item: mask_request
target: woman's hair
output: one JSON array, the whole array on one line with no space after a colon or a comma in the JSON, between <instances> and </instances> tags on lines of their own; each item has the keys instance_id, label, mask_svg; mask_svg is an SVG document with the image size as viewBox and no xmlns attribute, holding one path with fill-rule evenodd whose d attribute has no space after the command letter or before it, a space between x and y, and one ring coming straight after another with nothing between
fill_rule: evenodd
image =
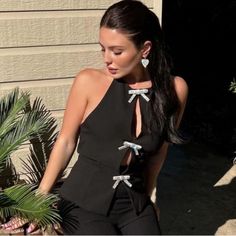
<instances>
[{"instance_id":1,"label":"woman's hair","mask_svg":"<svg viewBox=\"0 0 236 236\"><path fill-rule=\"evenodd\" d=\"M173 82L173 78L171 75L171 65L170 60L166 53L164 40L163 39L163 35L158 17L145 5L142 2L133 0L124 0L114 4L107 9L100 22L100 27L105 27L118 30L120 32L126 34L139 50L145 41L151 41L152 47L148 56L149 62L147 69L150 75L152 82L153 92L151 95L151 105L152 111L150 114L147 124L149 131L158 128L164 139L173 143L180 143L182 140L176 130L176 112L178 111L179 105Z\"/></svg>"}]
</instances>

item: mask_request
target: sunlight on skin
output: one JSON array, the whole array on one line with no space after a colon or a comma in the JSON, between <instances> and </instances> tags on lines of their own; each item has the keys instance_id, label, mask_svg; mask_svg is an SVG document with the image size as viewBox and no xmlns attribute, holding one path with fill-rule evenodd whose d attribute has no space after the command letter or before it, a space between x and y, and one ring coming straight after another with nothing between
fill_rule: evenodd
<instances>
[{"instance_id":1,"label":"sunlight on skin","mask_svg":"<svg viewBox=\"0 0 236 236\"><path fill-rule=\"evenodd\" d=\"M215 231L215 235L236 235L236 220L234 219L230 219L226 221L225 224L224 224L218 228L216 232Z\"/></svg>"},{"instance_id":2,"label":"sunlight on skin","mask_svg":"<svg viewBox=\"0 0 236 236\"><path fill-rule=\"evenodd\" d=\"M230 184L232 180L232 179L236 177L236 165L233 165L220 180L216 183L215 183L214 187L216 187Z\"/></svg>"}]
</instances>

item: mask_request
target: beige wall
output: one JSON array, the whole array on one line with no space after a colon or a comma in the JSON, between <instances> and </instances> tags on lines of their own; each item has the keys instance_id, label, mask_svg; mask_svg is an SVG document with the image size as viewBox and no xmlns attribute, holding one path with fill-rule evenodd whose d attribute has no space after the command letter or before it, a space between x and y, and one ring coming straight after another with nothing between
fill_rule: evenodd
<instances>
[{"instance_id":1,"label":"beige wall","mask_svg":"<svg viewBox=\"0 0 236 236\"><path fill-rule=\"evenodd\" d=\"M7 93L13 88L17 86L24 90L28 90L32 93L32 98L38 96L42 97L44 103L57 119L60 126L69 89L74 77L82 68L89 67L100 67L102 63L98 41L98 29L99 21L106 8L113 3L118 1L112 0L0 0L0 96ZM162 0L144 0L144 1L161 19ZM25 156L27 152L27 145L25 145L16 153L18 159Z\"/></svg>"}]
</instances>

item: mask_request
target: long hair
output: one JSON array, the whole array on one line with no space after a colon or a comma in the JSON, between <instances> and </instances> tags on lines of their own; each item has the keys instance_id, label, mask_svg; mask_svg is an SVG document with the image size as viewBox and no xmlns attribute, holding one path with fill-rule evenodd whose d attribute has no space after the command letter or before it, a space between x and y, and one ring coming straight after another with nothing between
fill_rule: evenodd
<instances>
[{"instance_id":1,"label":"long hair","mask_svg":"<svg viewBox=\"0 0 236 236\"><path fill-rule=\"evenodd\" d=\"M107 9L102 18L100 23L100 27L105 27L115 29L127 35L131 41L135 44L136 48L140 49L144 42L148 40L152 42L152 47L148 57L150 62L147 67L152 83L151 106L151 112L150 112L147 124L149 132L158 129L166 141L174 143L181 143L182 139L176 129L176 114L179 108L179 104L173 82L173 78L171 75L171 61L166 52L166 48L161 28L158 17L145 5L142 2L134 0L124 0L114 4Z\"/></svg>"}]
</instances>

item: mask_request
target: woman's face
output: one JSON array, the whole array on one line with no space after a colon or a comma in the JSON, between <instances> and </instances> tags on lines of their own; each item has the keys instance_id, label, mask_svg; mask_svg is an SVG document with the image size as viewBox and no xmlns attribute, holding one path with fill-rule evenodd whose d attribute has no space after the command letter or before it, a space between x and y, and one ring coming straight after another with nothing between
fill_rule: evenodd
<instances>
[{"instance_id":1,"label":"woman's face","mask_svg":"<svg viewBox=\"0 0 236 236\"><path fill-rule=\"evenodd\" d=\"M101 27L99 36L100 40L100 44L102 49L103 57L106 67L107 73L115 79L118 79L124 76L129 75L135 75L139 71L142 66L140 62L142 58L142 52L136 48L134 44L127 36L127 35L122 33L115 29L105 28L107 27Z\"/></svg>"}]
</instances>

